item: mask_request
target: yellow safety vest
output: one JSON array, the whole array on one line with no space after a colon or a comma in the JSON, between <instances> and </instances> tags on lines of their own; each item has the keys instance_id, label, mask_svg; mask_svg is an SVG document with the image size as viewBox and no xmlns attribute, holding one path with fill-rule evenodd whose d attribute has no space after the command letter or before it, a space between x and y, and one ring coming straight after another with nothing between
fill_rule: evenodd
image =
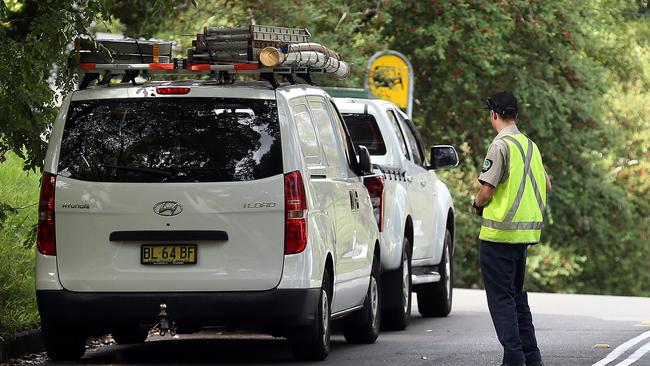
<instances>
[{"instance_id":1,"label":"yellow safety vest","mask_svg":"<svg viewBox=\"0 0 650 366\"><path fill-rule=\"evenodd\" d=\"M480 232L479 239L487 241L509 243L535 243L539 242L543 225L543 213L546 203L546 179L540 152L537 146L523 134L514 134L501 137L509 145L509 174L507 179L497 185L494 195L483 211L483 220Z\"/></svg>"}]
</instances>

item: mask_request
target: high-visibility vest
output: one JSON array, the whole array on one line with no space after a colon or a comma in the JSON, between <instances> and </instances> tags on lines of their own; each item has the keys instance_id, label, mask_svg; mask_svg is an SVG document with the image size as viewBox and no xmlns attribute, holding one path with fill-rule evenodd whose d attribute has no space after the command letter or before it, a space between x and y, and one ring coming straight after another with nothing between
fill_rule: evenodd
<instances>
[{"instance_id":1,"label":"high-visibility vest","mask_svg":"<svg viewBox=\"0 0 650 366\"><path fill-rule=\"evenodd\" d=\"M479 236L481 240L506 243L535 243L539 242L543 225L543 214L546 203L546 181L545 172L539 150L535 143L522 134L514 134L501 137L509 146L509 174L506 180L498 184L491 200L483 210L483 220Z\"/></svg>"}]
</instances>

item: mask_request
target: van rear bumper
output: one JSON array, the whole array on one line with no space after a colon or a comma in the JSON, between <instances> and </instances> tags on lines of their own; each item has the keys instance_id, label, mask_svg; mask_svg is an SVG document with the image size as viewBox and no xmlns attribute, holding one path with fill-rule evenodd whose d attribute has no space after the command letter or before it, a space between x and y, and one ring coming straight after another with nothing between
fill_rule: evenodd
<instances>
[{"instance_id":1,"label":"van rear bumper","mask_svg":"<svg viewBox=\"0 0 650 366\"><path fill-rule=\"evenodd\" d=\"M109 330L123 324L142 324L153 325L157 324L161 304L167 304L167 312L180 328L186 325L197 326L239 326L261 330L308 326L314 322L320 297L320 288L311 289L276 289L267 291L241 292L172 292L138 293L123 292L117 293L91 292L73 292L65 290L45 290L37 291L37 300L43 326L47 327L82 328L90 333Z\"/></svg>"}]
</instances>

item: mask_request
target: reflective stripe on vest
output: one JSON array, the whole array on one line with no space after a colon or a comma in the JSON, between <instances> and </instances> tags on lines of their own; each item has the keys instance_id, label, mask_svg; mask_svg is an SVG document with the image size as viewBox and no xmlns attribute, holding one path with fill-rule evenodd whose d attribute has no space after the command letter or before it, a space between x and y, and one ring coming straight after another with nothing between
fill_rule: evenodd
<instances>
[{"instance_id":1,"label":"reflective stripe on vest","mask_svg":"<svg viewBox=\"0 0 650 366\"><path fill-rule=\"evenodd\" d=\"M519 140L509 135L507 135L501 138L511 141L520 153L524 164L522 177L516 192L514 200L506 212L502 211L496 217L503 217L503 221L494 220L494 210L492 213L492 218L484 218L482 224L480 239L486 240L519 243L530 243L538 241L543 227L543 213L545 208L543 195L533 173L532 162L534 151L534 144L530 139L526 138L527 142L527 150L525 153L522 145ZM526 190L526 179L529 178L531 183L531 187L534 193L535 201L531 201L532 197L528 196L527 203L529 205L536 201L538 205L541 215L538 222L536 213L533 217L528 216L528 220L515 222L514 219L520 206ZM507 189L513 193L516 186L512 185L515 182L511 182L506 186L499 187L498 189ZM536 162L537 170L539 168L541 161ZM506 210L501 204L501 209ZM512 180L517 177L511 176ZM500 215L505 213L505 217ZM533 219L536 221L529 221Z\"/></svg>"}]
</instances>

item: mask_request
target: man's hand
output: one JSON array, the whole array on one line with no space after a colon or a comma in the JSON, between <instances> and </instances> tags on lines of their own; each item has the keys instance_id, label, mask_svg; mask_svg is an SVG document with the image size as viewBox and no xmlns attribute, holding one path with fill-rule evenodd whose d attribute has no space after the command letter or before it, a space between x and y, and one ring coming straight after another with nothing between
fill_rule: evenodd
<instances>
[{"instance_id":1,"label":"man's hand","mask_svg":"<svg viewBox=\"0 0 650 366\"><path fill-rule=\"evenodd\" d=\"M495 192L495 187L487 183L483 183L483 184L478 193L475 200L473 205L478 216L482 216L484 207L488 204Z\"/></svg>"}]
</instances>

